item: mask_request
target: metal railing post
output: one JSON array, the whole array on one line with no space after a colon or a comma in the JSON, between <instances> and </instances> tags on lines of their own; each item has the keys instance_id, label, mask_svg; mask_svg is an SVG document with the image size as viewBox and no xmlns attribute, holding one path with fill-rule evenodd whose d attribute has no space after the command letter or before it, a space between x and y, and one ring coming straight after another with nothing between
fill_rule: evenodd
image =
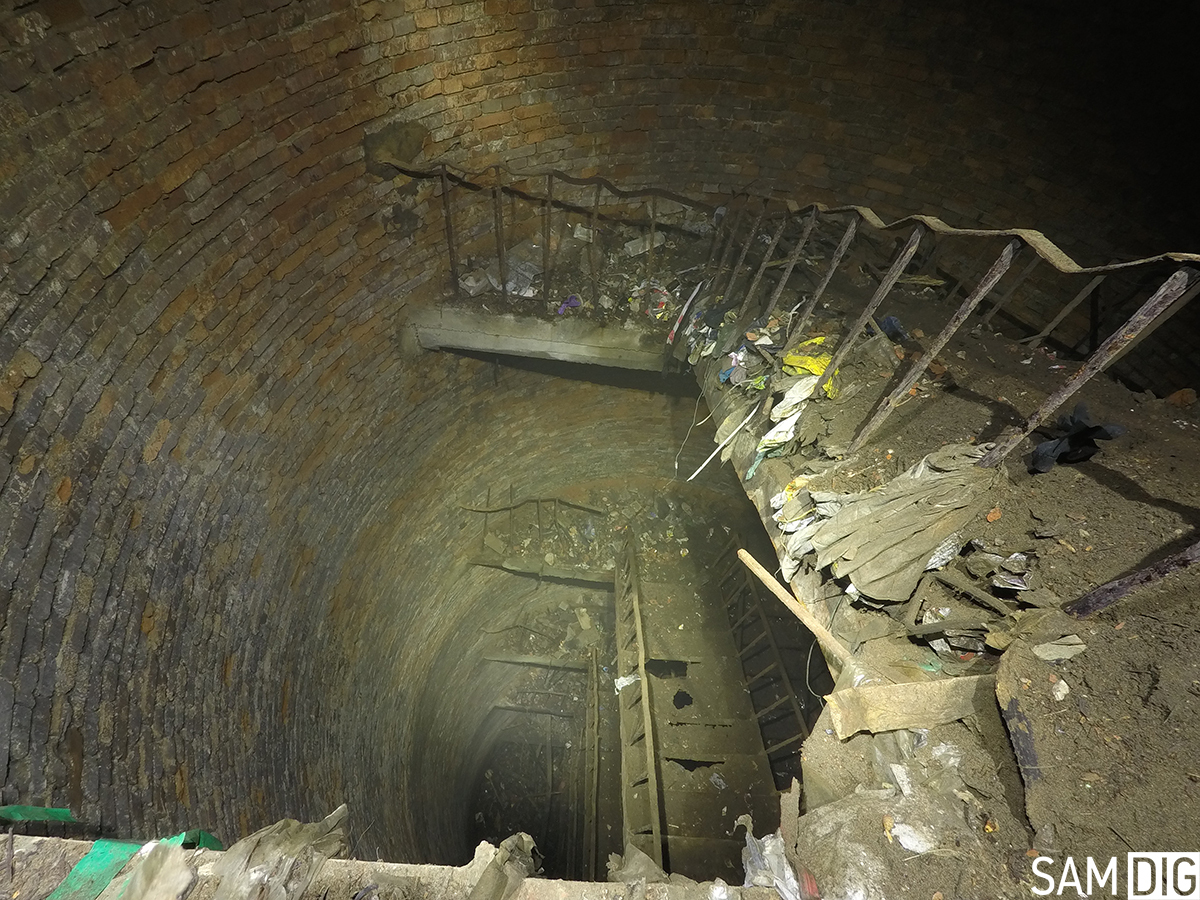
<instances>
[{"instance_id":1,"label":"metal railing post","mask_svg":"<svg viewBox=\"0 0 1200 900\"><path fill-rule=\"evenodd\" d=\"M552 173L547 175L547 193L543 208L543 272L542 277L543 299L552 303L552 276L551 267L552 263L551 250L553 199L554 191L554 177Z\"/></svg>"},{"instance_id":2,"label":"metal railing post","mask_svg":"<svg viewBox=\"0 0 1200 900\"><path fill-rule=\"evenodd\" d=\"M769 317L774 310L801 254L808 241L815 226L818 213L814 205L807 219L800 237L788 256L783 273L768 303L764 316Z\"/></svg>"},{"instance_id":3,"label":"metal railing post","mask_svg":"<svg viewBox=\"0 0 1200 900\"><path fill-rule=\"evenodd\" d=\"M1028 419L1021 429L1001 439L977 464L982 467L995 466L1017 447L1021 442L1089 380L1098 373L1165 310L1173 304L1187 288L1191 272L1184 267L1171 275L1134 315L1108 338L1071 378L1049 397Z\"/></svg>"},{"instance_id":4,"label":"metal railing post","mask_svg":"<svg viewBox=\"0 0 1200 900\"><path fill-rule=\"evenodd\" d=\"M835 251L825 274L812 295L805 305L798 321L794 328L789 327L789 333L802 333L807 325L814 310L846 253L856 232L857 224L857 217L851 219Z\"/></svg>"},{"instance_id":5,"label":"metal railing post","mask_svg":"<svg viewBox=\"0 0 1200 900\"><path fill-rule=\"evenodd\" d=\"M924 228L917 224L905 245L889 269L875 294L852 326L844 335L830 363L821 377L814 393L818 392L826 386L857 341L861 331L893 287L912 258L924 233Z\"/></svg>"},{"instance_id":6,"label":"metal railing post","mask_svg":"<svg viewBox=\"0 0 1200 900\"><path fill-rule=\"evenodd\" d=\"M497 173L498 184L492 187L495 242L503 300L507 303L508 297L507 262L504 234L502 187L499 183L499 173Z\"/></svg>"},{"instance_id":7,"label":"metal railing post","mask_svg":"<svg viewBox=\"0 0 1200 900\"><path fill-rule=\"evenodd\" d=\"M851 454L857 452L870 436L887 418L896 407L898 402L916 384L936 355L940 352L978 304L1009 269L1014 255L1020 246L1020 242L1014 240L1007 245L983 279L970 294L917 362L913 365L908 373L862 427L847 451Z\"/></svg>"},{"instance_id":8,"label":"metal railing post","mask_svg":"<svg viewBox=\"0 0 1200 900\"><path fill-rule=\"evenodd\" d=\"M453 293L456 300L461 299L456 242L452 216L452 208L450 196L450 183L445 165L440 169L440 177L444 223Z\"/></svg>"}]
</instances>

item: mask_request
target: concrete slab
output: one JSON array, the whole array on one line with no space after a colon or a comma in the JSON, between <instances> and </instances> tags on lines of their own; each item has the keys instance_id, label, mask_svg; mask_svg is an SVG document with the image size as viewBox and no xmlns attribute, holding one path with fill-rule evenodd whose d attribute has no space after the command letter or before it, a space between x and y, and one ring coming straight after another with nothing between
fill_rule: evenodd
<instances>
[{"instance_id":1,"label":"concrete slab","mask_svg":"<svg viewBox=\"0 0 1200 900\"><path fill-rule=\"evenodd\" d=\"M415 310L409 318L424 349L453 349L550 359L615 367L659 371L664 361L665 345L660 335L651 333L631 322L608 326L568 315L550 320L533 316L522 316L442 306Z\"/></svg>"}]
</instances>

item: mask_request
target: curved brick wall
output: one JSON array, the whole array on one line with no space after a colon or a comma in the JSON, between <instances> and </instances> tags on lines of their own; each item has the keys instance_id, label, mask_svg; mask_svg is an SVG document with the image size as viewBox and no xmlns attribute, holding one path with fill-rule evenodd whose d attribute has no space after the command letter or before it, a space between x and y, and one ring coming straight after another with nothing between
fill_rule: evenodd
<instances>
[{"instance_id":1,"label":"curved brick wall","mask_svg":"<svg viewBox=\"0 0 1200 900\"><path fill-rule=\"evenodd\" d=\"M972 3L949 3L933 17L900 3L654 3L487 0L481 3L236 0L120 4L114 0L47 0L0 11L0 728L3 800L71 805L107 833L145 835L191 822L231 835L285 814L316 815L344 796L362 810L386 806L368 843L395 857L456 855L461 797L436 802L474 727L469 709L436 716L431 660L453 645L485 588L502 604L505 590L464 571L455 549L457 489L511 476L530 486L634 471L662 477L692 412L641 394L616 408L580 384L550 398L531 375L513 375L495 401L491 370L475 362L403 357L402 309L437 292L441 219L429 184L393 181L391 163L548 166L709 193L750 184L832 201L867 200L883 212L940 211L950 222L1037 225L1067 245L1102 254L1133 178L1096 142L1083 168L1071 155L1080 135L1048 126L1088 124L1088 103L1055 92L1053 45L969 16ZM1105 201L1090 178L1117 178L1118 197ZM490 451L472 447L486 424Z\"/></svg>"}]
</instances>

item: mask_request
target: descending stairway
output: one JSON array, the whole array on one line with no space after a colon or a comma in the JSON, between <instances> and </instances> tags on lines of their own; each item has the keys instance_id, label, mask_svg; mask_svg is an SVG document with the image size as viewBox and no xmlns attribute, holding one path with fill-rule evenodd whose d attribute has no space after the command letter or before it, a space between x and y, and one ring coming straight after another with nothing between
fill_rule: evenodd
<instances>
[{"instance_id":1,"label":"descending stairway","mask_svg":"<svg viewBox=\"0 0 1200 900\"><path fill-rule=\"evenodd\" d=\"M778 824L778 803L769 766L757 729L745 727L756 719L721 600L711 589L641 580L630 533L617 562L617 618L618 674L638 674L641 679L621 690L622 784L626 839L671 871L695 878L740 878L744 835L733 827L735 819L744 812L753 815L758 831L773 830Z\"/></svg>"}]
</instances>

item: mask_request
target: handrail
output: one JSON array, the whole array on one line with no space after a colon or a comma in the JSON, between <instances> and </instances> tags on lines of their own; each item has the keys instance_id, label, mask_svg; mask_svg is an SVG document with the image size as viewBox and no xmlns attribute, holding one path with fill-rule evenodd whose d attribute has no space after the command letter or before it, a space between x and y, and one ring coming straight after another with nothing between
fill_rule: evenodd
<instances>
[{"instance_id":1,"label":"handrail","mask_svg":"<svg viewBox=\"0 0 1200 900\"><path fill-rule=\"evenodd\" d=\"M888 231L920 224L936 234L972 237L1014 237L1020 239L1057 270L1065 274L1098 274L1139 267L1166 261L1200 263L1200 252L1170 251L1151 256L1097 266L1082 266L1043 233L1035 229L1025 228L982 229L951 226L936 216L916 213L887 223L870 207L855 204L830 206L818 200L791 209L794 215L816 209L821 215L853 212L874 229ZM503 163L496 163L475 171L441 162L435 169L426 170L390 164L403 174L417 178L441 179L444 174L456 184L473 191L484 190L491 186L474 183L471 179L503 171L511 177L521 179L551 177L578 186L598 185L618 197L634 199L661 197L691 208L712 213L718 206L662 188L655 187L624 191L602 176L579 177L555 168L532 171L516 170ZM549 198L501 184L503 192L537 202L546 202ZM764 201L788 202L786 197L759 197ZM549 200L561 209L574 206L562 201ZM751 196L746 192L734 196Z\"/></svg>"}]
</instances>

